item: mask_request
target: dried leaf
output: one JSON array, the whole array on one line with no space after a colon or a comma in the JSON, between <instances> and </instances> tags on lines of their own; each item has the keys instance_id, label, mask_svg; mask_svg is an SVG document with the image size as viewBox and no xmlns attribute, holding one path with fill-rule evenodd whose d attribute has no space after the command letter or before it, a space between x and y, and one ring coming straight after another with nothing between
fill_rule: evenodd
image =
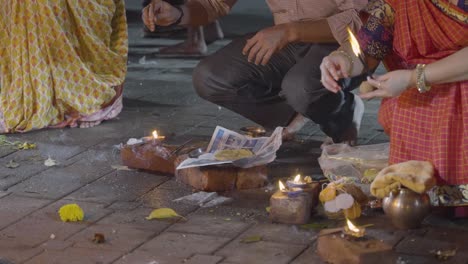
<instances>
[{"instance_id":1,"label":"dried leaf","mask_svg":"<svg viewBox=\"0 0 468 264\"><path fill-rule=\"evenodd\" d=\"M240 242L241 243L252 243L259 242L263 240L263 237L262 236L254 235L256 236L251 236L243 238Z\"/></svg>"},{"instance_id":2,"label":"dried leaf","mask_svg":"<svg viewBox=\"0 0 468 264\"><path fill-rule=\"evenodd\" d=\"M59 213L60 219L64 222L71 222L82 221L84 218L84 213L80 206L76 204L66 204L59 209Z\"/></svg>"},{"instance_id":3,"label":"dried leaf","mask_svg":"<svg viewBox=\"0 0 468 264\"><path fill-rule=\"evenodd\" d=\"M44 160L44 165L48 167L57 166L59 163L55 160L51 159L50 155L47 160L46 158L45 162Z\"/></svg>"},{"instance_id":4,"label":"dried leaf","mask_svg":"<svg viewBox=\"0 0 468 264\"><path fill-rule=\"evenodd\" d=\"M94 236L93 240L91 241L97 244L101 244L105 242L105 236L103 234L99 233L95 233Z\"/></svg>"},{"instance_id":5,"label":"dried leaf","mask_svg":"<svg viewBox=\"0 0 468 264\"><path fill-rule=\"evenodd\" d=\"M301 229L310 230L316 230L328 228L328 225L323 223L310 223L308 224L301 225L299 226Z\"/></svg>"},{"instance_id":6,"label":"dried leaf","mask_svg":"<svg viewBox=\"0 0 468 264\"><path fill-rule=\"evenodd\" d=\"M174 211L173 209L169 208L160 208L152 211L148 217L146 217L147 220L158 219L164 219L181 218L186 219L182 216L181 216Z\"/></svg>"},{"instance_id":7,"label":"dried leaf","mask_svg":"<svg viewBox=\"0 0 468 264\"><path fill-rule=\"evenodd\" d=\"M20 166L20 164L15 162L16 161L13 160L9 161L6 165L5 163L5 167L12 169L16 168Z\"/></svg>"},{"instance_id":8,"label":"dried leaf","mask_svg":"<svg viewBox=\"0 0 468 264\"><path fill-rule=\"evenodd\" d=\"M24 150L35 149L37 147L36 144L32 143L24 142L15 142L15 144L19 150Z\"/></svg>"},{"instance_id":9,"label":"dried leaf","mask_svg":"<svg viewBox=\"0 0 468 264\"><path fill-rule=\"evenodd\" d=\"M132 168L131 170L128 166L118 165L112 165L111 168L116 170L119 171L132 171Z\"/></svg>"}]
</instances>

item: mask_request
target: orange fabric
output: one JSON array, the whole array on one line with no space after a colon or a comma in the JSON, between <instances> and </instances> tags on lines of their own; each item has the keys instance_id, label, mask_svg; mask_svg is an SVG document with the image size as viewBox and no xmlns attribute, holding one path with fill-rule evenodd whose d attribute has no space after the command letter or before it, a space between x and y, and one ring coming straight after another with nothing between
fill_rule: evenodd
<instances>
[{"instance_id":1,"label":"orange fabric","mask_svg":"<svg viewBox=\"0 0 468 264\"><path fill-rule=\"evenodd\" d=\"M397 98L383 100L379 114L379 120L390 137L390 163L397 163L409 160L420 160L429 161L435 166L441 184L468 184L468 81L454 83L439 85L433 85L431 91L421 94L415 89L409 89ZM386 57L386 65L392 70L404 68L413 68L416 63L430 63L454 53L464 47L468 46L468 28L466 24L445 13L430 0L393 0L388 2L395 9L394 39L393 46L394 54Z\"/></svg>"}]
</instances>

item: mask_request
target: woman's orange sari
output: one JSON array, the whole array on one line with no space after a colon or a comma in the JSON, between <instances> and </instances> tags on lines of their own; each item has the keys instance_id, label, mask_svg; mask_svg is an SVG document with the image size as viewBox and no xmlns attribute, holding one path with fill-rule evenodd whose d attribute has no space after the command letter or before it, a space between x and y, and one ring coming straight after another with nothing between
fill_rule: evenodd
<instances>
[{"instance_id":1,"label":"woman's orange sari","mask_svg":"<svg viewBox=\"0 0 468 264\"><path fill-rule=\"evenodd\" d=\"M396 98L383 100L379 114L379 120L390 137L390 163L397 163L409 160L423 160L432 162L436 169L440 184L460 185L468 184L468 81L438 85L433 85L431 91L421 94L415 89L409 89ZM427 64L441 59L456 52L464 47L468 46L468 15L465 11L442 0L392 0L384 3L385 7L373 13L382 19L393 36L392 46L389 52L385 54L384 61L389 70L414 68L416 64L421 63Z\"/></svg>"}]
</instances>

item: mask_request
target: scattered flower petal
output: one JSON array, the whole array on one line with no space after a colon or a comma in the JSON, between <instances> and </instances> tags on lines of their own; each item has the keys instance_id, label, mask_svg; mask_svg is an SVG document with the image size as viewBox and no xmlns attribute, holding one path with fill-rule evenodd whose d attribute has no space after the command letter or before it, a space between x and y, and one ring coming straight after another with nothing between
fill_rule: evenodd
<instances>
[{"instance_id":1,"label":"scattered flower petal","mask_svg":"<svg viewBox=\"0 0 468 264\"><path fill-rule=\"evenodd\" d=\"M152 211L148 217L146 217L147 220L158 219L163 219L180 218L184 218L175 212L173 209L169 208L160 208Z\"/></svg>"},{"instance_id":2,"label":"scattered flower petal","mask_svg":"<svg viewBox=\"0 0 468 264\"><path fill-rule=\"evenodd\" d=\"M76 204L67 204L63 206L59 209L59 211L60 219L64 222L71 222L82 221L84 218L84 213L80 206Z\"/></svg>"},{"instance_id":3,"label":"scattered flower petal","mask_svg":"<svg viewBox=\"0 0 468 264\"><path fill-rule=\"evenodd\" d=\"M51 159L50 155L47 160L46 158L45 162L44 160L44 165L48 167L57 166L59 163L55 160Z\"/></svg>"}]
</instances>

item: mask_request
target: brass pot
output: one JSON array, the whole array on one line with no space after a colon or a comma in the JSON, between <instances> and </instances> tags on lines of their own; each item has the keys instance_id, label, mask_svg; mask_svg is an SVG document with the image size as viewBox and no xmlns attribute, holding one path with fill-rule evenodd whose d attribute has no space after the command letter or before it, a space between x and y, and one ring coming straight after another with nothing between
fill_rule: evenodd
<instances>
[{"instance_id":1,"label":"brass pot","mask_svg":"<svg viewBox=\"0 0 468 264\"><path fill-rule=\"evenodd\" d=\"M403 188L398 191L390 193L389 196L384 198L382 204L384 212L392 221L395 227L402 229L411 229L418 228L424 219L430 212L430 200L428 194L420 194L405 188Z\"/></svg>"}]
</instances>

